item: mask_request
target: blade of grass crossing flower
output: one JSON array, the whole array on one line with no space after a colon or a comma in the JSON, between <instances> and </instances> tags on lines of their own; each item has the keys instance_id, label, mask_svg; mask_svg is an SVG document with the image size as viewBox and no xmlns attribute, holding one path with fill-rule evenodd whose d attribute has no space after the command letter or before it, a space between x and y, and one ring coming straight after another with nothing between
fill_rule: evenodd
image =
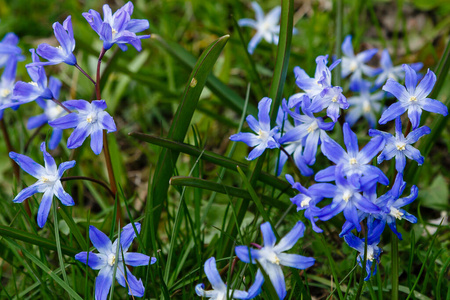
<instances>
[{"instance_id":1,"label":"blade of grass crossing flower","mask_svg":"<svg viewBox=\"0 0 450 300\"><path fill-rule=\"evenodd\" d=\"M82 298L67 284L54 272L42 263L41 260L32 254L27 250L18 244L14 241L8 238L4 238L6 240L18 250L19 250L35 264L45 273L47 274L59 285L73 298L77 300L82 300Z\"/></svg>"},{"instance_id":2,"label":"blade of grass crossing flower","mask_svg":"<svg viewBox=\"0 0 450 300\"><path fill-rule=\"evenodd\" d=\"M237 172L236 166L239 166L243 171L247 171L249 167L247 164L234 160L230 158L232 153L228 154L229 158L206 150L202 150L190 145L151 135L141 133L133 132L128 134L135 138L146 142L164 147L175 151L180 152L197 157L203 152L202 156L202 160L208 161L212 163L233 171ZM295 196L295 193L287 182L265 172L261 172L258 180L288 194L290 196Z\"/></svg>"},{"instance_id":3,"label":"blade of grass crossing flower","mask_svg":"<svg viewBox=\"0 0 450 300\"><path fill-rule=\"evenodd\" d=\"M64 261L62 255L60 237L59 225L57 216L58 212L58 205L57 200L53 199L53 213L54 221L55 239L57 251L57 254L61 270L62 270L62 276L65 283L70 286L68 282L67 275L65 269Z\"/></svg>"},{"instance_id":4,"label":"blade of grass crossing flower","mask_svg":"<svg viewBox=\"0 0 450 300\"><path fill-rule=\"evenodd\" d=\"M62 217L70 229L70 231L74 236L77 242L82 249L86 249L88 245L82 235L78 227L71 216L67 213L68 208L62 205L63 206L60 206L59 212Z\"/></svg>"},{"instance_id":5,"label":"blade of grass crossing flower","mask_svg":"<svg viewBox=\"0 0 450 300\"><path fill-rule=\"evenodd\" d=\"M364 280L366 271L367 255L367 242L368 244L367 237L367 230L365 230L364 252L364 257L361 270L360 279L357 292L355 298L355 299L359 299L361 295L362 290L364 285Z\"/></svg>"},{"instance_id":6,"label":"blade of grass crossing flower","mask_svg":"<svg viewBox=\"0 0 450 300\"><path fill-rule=\"evenodd\" d=\"M227 42L230 36L226 35L213 42L202 54L198 60L188 80L183 97L169 131L168 138L178 142L183 142L201 93L208 77L223 48ZM144 236L144 241L147 243L145 248L149 249L151 240L150 236L155 233L149 230L156 227L159 221L162 210L162 206L167 198L167 193L169 185L169 180L173 173L174 166L178 157L178 152L162 149L155 171L152 182L149 182L149 190L145 214L146 216L143 226ZM148 223L153 219L153 224ZM152 217L148 216L153 213Z\"/></svg>"},{"instance_id":7,"label":"blade of grass crossing flower","mask_svg":"<svg viewBox=\"0 0 450 300\"><path fill-rule=\"evenodd\" d=\"M426 256L415 282L407 298L405 299L407 300L411 297L420 279L422 273L426 265L430 254L439 231L441 227L444 220L444 218L443 217L436 231L433 236L432 241L427 251Z\"/></svg>"},{"instance_id":8,"label":"blade of grass crossing flower","mask_svg":"<svg viewBox=\"0 0 450 300\"><path fill-rule=\"evenodd\" d=\"M336 28L336 33L335 50L336 56L339 60L342 56L342 53L341 46L343 38L343 0L336 0L335 2L336 14L336 20L335 24ZM333 77L335 87L336 86L341 86L341 64L339 64L335 67Z\"/></svg>"}]
</instances>

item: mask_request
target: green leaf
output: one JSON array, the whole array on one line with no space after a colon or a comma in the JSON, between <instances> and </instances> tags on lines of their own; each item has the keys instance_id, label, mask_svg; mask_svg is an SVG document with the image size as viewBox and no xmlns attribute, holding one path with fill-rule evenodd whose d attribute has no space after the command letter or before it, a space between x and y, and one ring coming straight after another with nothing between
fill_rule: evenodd
<instances>
[{"instance_id":1,"label":"green leaf","mask_svg":"<svg viewBox=\"0 0 450 300\"><path fill-rule=\"evenodd\" d=\"M199 99L201 93L208 77L215 63L228 40L230 36L226 35L213 42L202 54L198 60L187 82L183 97L169 131L168 138L178 142L183 142ZM150 249L150 244L155 245L154 229L158 224L162 210L162 206L166 200L169 184L169 180L172 175L179 153L168 149L162 149L158 161L152 181L149 185L149 190L143 227L145 248Z\"/></svg>"},{"instance_id":2,"label":"green leaf","mask_svg":"<svg viewBox=\"0 0 450 300\"><path fill-rule=\"evenodd\" d=\"M439 210L439 211L447 209L449 206L449 188L446 180L440 173L433 181L429 187L419 190L419 197L421 200L421 205L429 208Z\"/></svg>"}]
</instances>

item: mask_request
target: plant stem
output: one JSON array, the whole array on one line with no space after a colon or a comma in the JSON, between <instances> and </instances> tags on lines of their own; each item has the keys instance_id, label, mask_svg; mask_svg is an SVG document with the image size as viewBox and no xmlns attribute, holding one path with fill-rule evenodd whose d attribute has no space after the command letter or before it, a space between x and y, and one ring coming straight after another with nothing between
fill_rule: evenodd
<instances>
[{"instance_id":1,"label":"plant stem","mask_svg":"<svg viewBox=\"0 0 450 300\"><path fill-rule=\"evenodd\" d=\"M84 75L93 83L96 88L96 84L97 86L96 82L90 77L92 76L90 76L77 64L73 65Z\"/></svg>"},{"instance_id":2,"label":"plant stem","mask_svg":"<svg viewBox=\"0 0 450 300\"><path fill-rule=\"evenodd\" d=\"M103 151L106 163L111 190L115 198L117 195L117 186L112 164L107 136L106 130L103 130ZM95 86L96 90L96 94L97 100L101 100L100 81L101 76L100 71L101 63L104 56L106 52L103 46L98 59L96 81L97 84ZM120 208L120 205L117 205L117 209L116 222L119 222L119 220L122 220L122 216Z\"/></svg>"},{"instance_id":3,"label":"plant stem","mask_svg":"<svg viewBox=\"0 0 450 300\"><path fill-rule=\"evenodd\" d=\"M15 152L10 139L4 119L2 118L0 121L0 127L5 140L6 145L8 153L11 152ZM19 185L21 181L20 178L20 168L18 164L17 164L11 159L12 166L14 174L17 180L17 181ZM26 211L30 219L32 215L28 200L27 198L23 203Z\"/></svg>"},{"instance_id":4,"label":"plant stem","mask_svg":"<svg viewBox=\"0 0 450 300\"><path fill-rule=\"evenodd\" d=\"M26 153L32 141L47 124L46 122L45 124L43 124L36 129L30 137L24 147L24 152Z\"/></svg>"},{"instance_id":5,"label":"plant stem","mask_svg":"<svg viewBox=\"0 0 450 300\"><path fill-rule=\"evenodd\" d=\"M54 98L51 99L51 100L58 105L64 109L68 114L72 113L73 112L66 107L58 100Z\"/></svg>"},{"instance_id":6,"label":"plant stem","mask_svg":"<svg viewBox=\"0 0 450 300\"><path fill-rule=\"evenodd\" d=\"M88 177L82 176L68 176L70 177L65 177L60 179L61 182L73 180L84 180L94 182L100 185L106 189L112 197L114 199L115 199L115 195L111 189L109 187L104 181Z\"/></svg>"},{"instance_id":7,"label":"plant stem","mask_svg":"<svg viewBox=\"0 0 450 300\"><path fill-rule=\"evenodd\" d=\"M367 230L364 230L365 239L364 244L364 257L362 265L361 264L362 268L360 278L360 280L356 296L355 295L355 299L360 299L361 294L364 283L364 276L366 271L367 257L367 251L368 237ZM369 272L368 276L372 275ZM364 229L363 225L362 223L362 226ZM369 271L370 272L371 272L370 268Z\"/></svg>"},{"instance_id":8,"label":"plant stem","mask_svg":"<svg viewBox=\"0 0 450 300\"><path fill-rule=\"evenodd\" d=\"M391 261L392 269L392 274L391 272L392 280L391 278L392 284L391 299L394 300L398 300L398 287L399 283L398 272L398 239L396 235L391 231L391 255L392 263Z\"/></svg>"}]
</instances>

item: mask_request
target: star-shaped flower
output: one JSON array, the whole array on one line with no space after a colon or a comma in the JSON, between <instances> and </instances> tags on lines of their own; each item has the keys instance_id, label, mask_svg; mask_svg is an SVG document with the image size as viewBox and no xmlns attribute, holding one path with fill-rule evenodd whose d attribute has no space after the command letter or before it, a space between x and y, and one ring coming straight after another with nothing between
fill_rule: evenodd
<instances>
[{"instance_id":1,"label":"star-shaped flower","mask_svg":"<svg viewBox=\"0 0 450 300\"><path fill-rule=\"evenodd\" d=\"M355 82L353 87L359 94L348 98L348 102L350 106L349 110L346 116L346 120L351 127L363 116L368 122L370 127L374 128L376 124L377 116L381 110L381 105L380 101L384 98L385 94L382 90L371 94L371 83L365 80Z\"/></svg>"},{"instance_id":2,"label":"star-shaped flower","mask_svg":"<svg viewBox=\"0 0 450 300\"><path fill-rule=\"evenodd\" d=\"M2 75L0 79L0 106L6 106L12 102L12 93L15 83L16 74L17 66L17 58L14 56L9 59L7 63ZM3 117L4 110L0 108L0 121ZM20 107L17 105L12 107L15 110Z\"/></svg>"},{"instance_id":3,"label":"star-shaped flower","mask_svg":"<svg viewBox=\"0 0 450 300\"><path fill-rule=\"evenodd\" d=\"M215 258L211 257L205 262L204 269L206 275L212 286L213 290L205 290L205 286L203 283L196 285L195 290L198 296L208 298L211 300L239 299L248 299L248 293L244 291L238 290L227 289L227 285L223 281L217 269L216 264Z\"/></svg>"},{"instance_id":4,"label":"star-shaped flower","mask_svg":"<svg viewBox=\"0 0 450 300\"><path fill-rule=\"evenodd\" d=\"M7 33L4 37L0 43L0 67L2 67L6 66L10 59L13 57L18 61L22 61L26 58L21 54L22 52L21 48L17 46L19 39L14 33Z\"/></svg>"},{"instance_id":5,"label":"star-shaped flower","mask_svg":"<svg viewBox=\"0 0 450 300\"><path fill-rule=\"evenodd\" d=\"M265 97L258 103L258 121L251 115L247 116L246 120L249 126L256 134L244 132L238 133L230 136L230 140L235 141L240 141L246 143L250 147L256 147L248 154L247 160L252 160L260 156L264 152L266 148L272 149L275 148L279 148L279 142L275 139L275 135L279 130L276 125L272 130L270 127L270 110L272 99Z\"/></svg>"},{"instance_id":6,"label":"star-shaped flower","mask_svg":"<svg viewBox=\"0 0 450 300\"><path fill-rule=\"evenodd\" d=\"M67 193L64 190L60 180L64 172L75 165L75 160L61 163L59 167L57 167L54 159L46 150L45 141L39 146L44 155L45 167L42 166L27 156L13 152L9 153L10 158L14 160L23 170L37 179L39 180L32 185L24 189L14 198L13 202L20 203L26 199L37 193L44 193L38 212L37 219L38 226L42 228L46 223L54 195L65 205L70 206L74 205L74 199Z\"/></svg>"},{"instance_id":7,"label":"star-shaped flower","mask_svg":"<svg viewBox=\"0 0 450 300\"><path fill-rule=\"evenodd\" d=\"M242 262L256 264L257 260L270 279L280 299L284 299L286 295L286 287L284 275L281 266L286 266L298 269L306 269L314 264L315 259L311 257L307 257L296 254L288 254L283 252L290 250L301 237L303 237L305 226L301 221L298 221L291 231L281 239L279 243L275 246L276 238L269 222L261 224L261 229L264 241L264 246L259 249L255 249L244 246L237 246L235 249L236 254ZM254 281L262 284L264 280L262 273L259 269ZM249 290L249 295L253 294Z\"/></svg>"},{"instance_id":8,"label":"star-shaped flower","mask_svg":"<svg viewBox=\"0 0 450 300\"><path fill-rule=\"evenodd\" d=\"M79 113L71 113L48 123L51 127L62 129L75 128L75 129L67 141L67 148L72 149L80 147L88 136L91 136L91 148L96 155L100 154L103 146L103 130L107 130L108 133L116 131L116 126L113 119L105 110L107 107L105 100L95 100L90 103L84 100L70 100L63 103L68 109L77 110Z\"/></svg>"},{"instance_id":9,"label":"star-shaped flower","mask_svg":"<svg viewBox=\"0 0 450 300\"><path fill-rule=\"evenodd\" d=\"M428 70L426 74L419 84L416 72L408 65L404 64L403 68L405 72L405 87L389 77L382 89L394 95L399 100L387 108L383 113L379 121L380 124L384 124L400 116L407 111L408 112L408 116L412 124L413 129L415 129L419 126L422 110L440 114L447 117L448 111L446 106L439 101L427 97L431 92L436 82L436 76L432 71Z\"/></svg>"},{"instance_id":10,"label":"star-shaped flower","mask_svg":"<svg viewBox=\"0 0 450 300\"><path fill-rule=\"evenodd\" d=\"M405 76L405 73L401 66L394 66L390 57L388 50L384 49L381 55L380 61L380 65L382 72L378 76L374 83L378 87L384 84L388 78L392 78L393 80L398 81L403 80ZM414 63L410 65L417 73L423 66L423 63Z\"/></svg>"},{"instance_id":11,"label":"star-shaped flower","mask_svg":"<svg viewBox=\"0 0 450 300\"><path fill-rule=\"evenodd\" d=\"M96 11L91 9L89 12L81 14L88 22L92 28L100 37L103 42L103 46L105 50L109 49L116 43L122 51L126 51L127 47L126 44L130 44L135 47L137 51L141 51L141 39L147 38L151 35L145 35L137 36L136 33L138 33L149 28L149 24L148 20L142 19L130 19L134 8L132 2L127 2L124 6L119 9L113 14L109 5L105 4L103 7L103 15L104 19L102 21L100 14Z\"/></svg>"},{"instance_id":12,"label":"star-shaped flower","mask_svg":"<svg viewBox=\"0 0 450 300\"><path fill-rule=\"evenodd\" d=\"M372 276L370 275L375 275L377 270L377 266L375 264L375 268L372 274L371 268L374 262L378 264L379 262L379 258L381 254L382 250L377 246L379 242L379 237L370 237L369 235L367 243L367 254L366 258L367 258L365 267L367 275L364 280L367 281ZM344 238L348 245L359 252L357 260L361 267L364 260L365 247L365 243L364 239L360 239L351 233L348 233Z\"/></svg>"},{"instance_id":13,"label":"star-shaped flower","mask_svg":"<svg viewBox=\"0 0 450 300\"><path fill-rule=\"evenodd\" d=\"M89 226L89 236L92 243L99 253L87 252L81 252L75 255L75 259L85 264L94 270L100 270L95 281L95 296L96 300L106 300L113 281L113 276L114 268L117 267L116 274L116 278L120 285L129 289L129 295L136 297L143 297L145 290L141 279L138 280L131 272L128 267L124 268L124 264L132 266L143 266L156 263L156 258L139 253L129 252L127 251L136 235L132 224L127 224L122 230L120 237L120 245L117 239L112 244L108 236L93 226ZM141 224L134 223L138 233L140 233Z\"/></svg>"}]
</instances>

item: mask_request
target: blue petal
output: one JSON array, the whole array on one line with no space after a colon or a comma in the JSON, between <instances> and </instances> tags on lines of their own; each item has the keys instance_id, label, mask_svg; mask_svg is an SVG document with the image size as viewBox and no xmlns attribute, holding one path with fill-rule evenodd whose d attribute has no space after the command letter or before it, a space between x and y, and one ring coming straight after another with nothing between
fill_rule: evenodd
<instances>
[{"instance_id":1,"label":"blue petal","mask_svg":"<svg viewBox=\"0 0 450 300\"><path fill-rule=\"evenodd\" d=\"M440 114L444 116L447 116L448 114L448 110L446 106L442 103L440 101L428 98L422 100L422 106L424 110L431 112Z\"/></svg>"},{"instance_id":2,"label":"blue petal","mask_svg":"<svg viewBox=\"0 0 450 300\"><path fill-rule=\"evenodd\" d=\"M384 148L385 144L385 139L381 136L377 136L373 138L372 138L357 155L357 159L358 163L363 164L369 164L373 158L374 157Z\"/></svg>"},{"instance_id":3,"label":"blue petal","mask_svg":"<svg viewBox=\"0 0 450 300\"><path fill-rule=\"evenodd\" d=\"M395 158L395 165L397 172L401 173L403 172L406 165L406 158L403 152L402 153L398 153Z\"/></svg>"},{"instance_id":4,"label":"blue petal","mask_svg":"<svg viewBox=\"0 0 450 300\"><path fill-rule=\"evenodd\" d=\"M357 154L359 150L358 144L358 140L356 134L351 130L349 125L347 124L349 123L344 123L343 130L344 140L345 146L346 144L347 151L350 157L356 157Z\"/></svg>"},{"instance_id":5,"label":"blue petal","mask_svg":"<svg viewBox=\"0 0 450 300\"><path fill-rule=\"evenodd\" d=\"M359 220L357 212L356 207L352 205L348 205L343 209L345 219L350 222L354 224L358 232L361 231L361 225L359 224Z\"/></svg>"},{"instance_id":6,"label":"blue petal","mask_svg":"<svg viewBox=\"0 0 450 300\"><path fill-rule=\"evenodd\" d=\"M403 152L407 157L414 160L420 165L422 165L424 161L424 157L419 153L421 152L410 145L406 145L406 147L404 151Z\"/></svg>"},{"instance_id":7,"label":"blue petal","mask_svg":"<svg viewBox=\"0 0 450 300\"><path fill-rule=\"evenodd\" d=\"M73 132L69 138L67 142L67 148L72 149L80 147L88 136L89 136L90 131L90 127L86 124L82 124L82 125L77 127Z\"/></svg>"},{"instance_id":8,"label":"blue petal","mask_svg":"<svg viewBox=\"0 0 450 300\"><path fill-rule=\"evenodd\" d=\"M45 163L45 167L48 172L54 174L57 172L57 168L56 163L54 159L46 150L46 146L45 142L42 142L40 148L40 149L43 153Z\"/></svg>"},{"instance_id":9,"label":"blue petal","mask_svg":"<svg viewBox=\"0 0 450 300\"><path fill-rule=\"evenodd\" d=\"M436 76L432 71L428 70L427 73L416 88L415 96L419 99L423 99L424 98L430 94L436 82Z\"/></svg>"},{"instance_id":10,"label":"blue petal","mask_svg":"<svg viewBox=\"0 0 450 300\"><path fill-rule=\"evenodd\" d=\"M102 232L95 227L91 225L89 227L89 236L92 243L97 250L101 253L110 253L112 248L112 244L110 239Z\"/></svg>"},{"instance_id":11,"label":"blue petal","mask_svg":"<svg viewBox=\"0 0 450 300\"><path fill-rule=\"evenodd\" d=\"M332 139L330 138L325 140L324 140L321 147L322 153L330 160L336 164L338 164L341 162L347 162L348 155L340 145ZM324 181L326 180L322 180L320 181Z\"/></svg>"},{"instance_id":12,"label":"blue petal","mask_svg":"<svg viewBox=\"0 0 450 300\"><path fill-rule=\"evenodd\" d=\"M249 54L253 54L255 49L259 43L260 43L263 37L263 35L261 33L257 32L252 38L249 43L248 45L247 52L248 50Z\"/></svg>"},{"instance_id":13,"label":"blue petal","mask_svg":"<svg viewBox=\"0 0 450 300\"><path fill-rule=\"evenodd\" d=\"M88 101L84 100L67 100L69 101L65 101L64 104L67 108L72 110L75 109L81 111L83 111L90 110L91 106L91 105Z\"/></svg>"},{"instance_id":14,"label":"blue petal","mask_svg":"<svg viewBox=\"0 0 450 300\"><path fill-rule=\"evenodd\" d=\"M90 144L91 148L96 155L98 155L101 153L103 146L103 130L96 130L91 133L91 142Z\"/></svg>"},{"instance_id":15,"label":"blue petal","mask_svg":"<svg viewBox=\"0 0 450 300\"><path fill-rule=\"evenodd\" d=\"M276 242L276 238L271 226L269 222L266 222L261 225L261 230L264 242L264 246L268 246L272 247L274 246Z\"/></svg>"},{"instance_id":16,"label":"blue petal","mask_svg":"<svg viewBox=\"0 0 450 300\"><path fill-rule=\"evenodd\" d=\"M152 264L153 259L157 260L155 259L157 258L152 258L144 254L131 252L126 252L128 253L124 253L125 264L127 265L134 266L145 266L150 264L151 262Z\"/></svg>"},{"instance_id":17,"label":"blue petal","mask_svg":"<svg viewBox=\"0 0 450 300\"><path fill-rule=\"evenodd\" d=\"M106 300L110 290L112 284L113 278L113 268L108 265L101 269L96 278L95 283L95 299L98 300Z\"/></svg>"},{"instance_id":18,"label":"blue petal","mask_svg":"<svg viewBox=\"0 0 450 300\"><path fill-rule=\"evenodd\" d=\"M113 132L114 132L117 130L116 125L112 117L107 113L105 113L104 115L103 113L103 118L100 120L101 124L103 127L103 129L106 129L108 133Z\"/></svg>"},{"instance_id":19,"label":"blue petal","mask_svg":"<svg viewBox=\"0 0 450 300\"><path fill-rule=\"evenodd\" d=\"M336 165L328 167L327 168L318 172L315 176L315 181L322 182L334 181L335 179L335 175ZM322 147L322 153L323 151L323 145ZM343 150L342 147L341 149Z\"/></svg>"},{"instance_id":20,"label":"blue petal","mask_svg":"<svg viewBox=\"0 0 450 300\"><path fill-rule=\"evenodd\" d=\"M288 250L291 249L300 238L303 237L305 226L301 221L298 221L291 231L282 238L278 244L274 247L274 251L280 253Z\"/></svg>"},{"instance_id":21,"label":"blue petal","mask_svg":"<svg viewBox=\"0 0 450 300\"><path fill-rule=\"evenodd\" d=\"M55 184L54 187L55 195L64 205L69 206L73 206L75 203L72 197L66 192L65 192L61 183L62 182L58 180Z\"/></svg>"},{"instance_id":22,"label":"blue petal","mask_svg":"<svg viewBox=\"0 0 450 300\"><path fill-rule=\"evenodd\" d=\"M260 156L264 151L265 151L266 147L264 144L260 144L251 151L246 159L249 160L253 160Z\"/></svg>"},{"instance_id":23,"label":"blue petal","mask_svg":"<svg viewBox=\"0 0 450 300\"><path fill-rule=\"evenodd\" d=\"M420 124L420 119L422 111L422 109L418 106L414 105L410 105L408 111L408 117L411 122L413 130L417 128Z\"/></svg>"},{"instance_id":24,"label":"blue petal","mask_svg":"<svg viewBox=\"0 0 450 300\"><path fill-rule=\"evenodd\" d=\"M368 62L378 51L378 49L369 49L364 51L363 51L357 54L357 57L359 61L364 62ZM369 76L371 75L365 74Z\"/></svg>"},{"instance_id":25,"label":"blue petal","mask_svg":"<svg viewBox=\"0 0 450 300\"><path fill-rule=\"evenodd\" d=\"M63 52L57 48L53 47L48 44L44 43L41 43L37 48L37 53L43 58L48 60L48 62L41 62L29 64L28 66L38 66L49 65L58 64L64 61L65 60L65 56Z\"/></svg>"},{"instance_id":26,"label":"blue petal","mask_svg":"<svg viewBox=\"0 0 450 300\"><path fill-rule=\"evenodd\" d=\"M270 110L272 101L273 100L267 97L264 97L258 104L258 120L263 130L268 131L270 131Z\"/></svg>"},{"instance_id":27,"label":"blue petal","mask_svg":"<svg viewBox=\"0 0 450 300\"><path fill-rule=\"evenodd\" d=\"M364 197L363 197L357 201L355 201L355 206L362 211L369 213L376 213L380 211L380 208L376 205L374 204Z\"/></svg>"},{"instance_id":28,"label":"blue petal","mask_svg":"<svg viewBox=\"0 0 450 300\"><path fill-rule=\"evenodd\" d=\"M398 102L394 103L385 110L379 120L379 124L384 124L392 120L406 112L407 108L401 102Z\"/></svg>"},{"instance_id":29,"label":"blue petal","mask_svg":"<svg viewBox=\"0 0 450 300\"><path fill-rule=\"evenodd\" d=\"M39 193L39 191L42 186L43 185L39 182L36 182L36 183L30 186L25 188L21 191L19 193L13 200L14 203L20 203L24 201L26 199L37 193Z\"/></svg>"},{"instance_id":30,"label":"blue petal","mask_svg":"<svg viewBox=\"0 0 450 300\"><path fill-rule=\"evenodd\" d=\"M308 135L305 142L305 147L303 155L304 158L306 163L310 165L314 164L319 140L320 134L319 130L316 130Z\"/></svg>"},{"instance_id":31,"label":"blue petal","mask_svg":"<svg viewBox=\"0 0 450 300\"><path fill-rule=\"evenodd\" d=\"M56 148L60 142L62 138L63 132L63 130L55 128L53 131L49 141L49 145L48 145L50 150L52 150L56 149Z\"/></svg>"},{"instance_id":32,"label":"blue petal","mask_svg":"<svg viewBox=\"0 0 450 300\"><path fill-rule=\"evenodd\" d=\"M430 128L426 126L423 126L409 133L406 139L406 141L408 144L412 144L418 141L422 136L430 133L431 131L431 129Z\"/></svg>"},{"instance_id":33,"label":"blue petal","mask_svg":"<svg viewBox=\"0 0 450 300\"><path fill-rule=\"evenodd\" d=\"M103 259L104 257L102 255L90 252L88 253L84 251L79 253L75 255L75 259L85 264L88 263L89 267L95 270L101 269L103 267L108 263ZM89 259L88 257L89 254Z\"/></svg>"},{"instance_id":34,"label":"blue petal","mask_svg":"<svg viewBox=\"0 0 450 300\"><path fill-rule=\"evenodd\" d=\"M396 98L399 100L403 100L401 99L407 100L408 96L408 94L404 86L401 85L397 82L391 78L389 78L386 83L382 88L383 90L392 94Z\"/></svg>"},{"instance_id":35,"label":"blue petal","mask_svg":"<svg viewBox=\"0 0 450 300\"><path fill-rule=\"evenodd\" d=\"M133 227L133 223L128 224L122 228L122 230L120 238L120 242L124 250L129 248L132 242L136 236L136 232ZM140 233L141 229L141 224L137 222L134 223L138 234Z\"/></svg>"},{"instance_id":36,"label":"blue petal","mask_svg":"<svg viewBox=\"0 0 450 300\"><path fill-rule=\"evenodd\" d=\"M79 122L79 119L78 114L74 113L70 113L70 114L64 116L49 122L49 125L55 128L62 129L64 129L73 128L77 126ZM65 105L67 107L66 102Z\"/></svg>"},{"instance_id":37,"label":"blue petal","mask_svg":"<svg viewBox=\"0 0 450 300\"><path fill-rule=\"evenodd\" d=\"M12 159L27 173L38 179L45 173L45 168L27 156L13 152L10 152L9 155L11 159Z\"/></svg>"},{"instance_id":38,"label":"blue petal","mask_svg":"<svg viewBox=\"0 0 450 300\"><path fill-rule=\"evenodd\" d=\"M127 24L126 29L124 30L130 31L134 33L137 33L145 30L149 28L149 21L144 19L131 19Z\"/></svg>"},{"instance_id":39,"label":"blue petal","mask_svg":"<svg viewBox=\"0 0 450 300\"><path fill-rule=\"evenodd\" d=\"M406 197L398 199L399 200L395 201L395 206L400 207L407 205L411 203L417 198L418 194L418 190L417 186L413 185L411 188L410 193L410 195Z\"/></svg>"},{"instance_id":40,"label":"blue petal","mask_svg":"<svg viewBox=\"0 0 450 300\"><path fill-rule=\"evenodd\" d=\"M235 248L235 252L238 258L242 261L246 263L255 263L255 259L259 259L260 255L259 254L259 250L247 247L248 246L236 246ZM251 255L251 259L250 261L250 256L248 255Z\"/></svg>"},{"instance_id":41,"label":"blue petal","mask_svg":"<svg viewBox=\"0 0 450 300\"><path fill-rule=\"evenodd\" d=\"M230 140L233 141L239 141L243 142L249 146L249 147L253 147L261 143L261 141L258 137L258 136L252 133L244 132L245 133L240 133L230 136Z\"/></svg>"},{"instance_id":42,"label":"blue petal","mask_svg":"<svg viewBox=\"0 0 450 300\"><path fill-rule=\"evenodd\" d=\"M292 254L280 253L277 255L280 260L280 264L284 266L290 267L298 269L302 269L302 270L312 266L315 262L315 259L311 257L307 257L295 254Z\"/></svg>"},{"instance_id":43,"label":"blue petal","mask_svg":"<svg viewBox=\"0 0 450 300\"><path fill-rule=\"evenodd\" d=\"M356 250L361 253L364 252L364 241L361 240L351 233L350 233L343 237L348 245L352 248Z\"/></svg>"},{"instance_id":44,"label":"blue petal","mask_svg":"<svg viewBox=\"0 0 450 300\"><path fill-rule=\"evenodd\" d=\"M208 279L210 282L214 290L226 290L227 288L222 279L218 271L216 266L216 262L214 257L211 257L205 262L204 269Z\"/></svg>"},{"instance_id":45,"label":"blue petal","mask_svg":"<svg viewBox=\"0 0 450 300\"><path fill-rule=\"evenodd\" d=\"M30 117L27 123L27 129L33 129L43 125L47 123L48 120L46 115L45 114L41 114L41 115Z\"/></svg>"},{"instance_id":46,"label":"blue petal","mask_svg":"<svg viewBox=\"0 0 450 300\"><path fill-rule=\"evenodd\" d=\"M346 36L342 44L342 51L346 56L350 57L354 57L354 53L352 43L352 37L353 36L349 35L347 36Z\"/></svg>"},{"instance_id":47,"label":"blue petal","mask_svg":"<svg viewBox=\"0 0 450 300\"><path fill-rule=\"evenodd\" d=\"M286 288L284 276L283 272L280 266L276 264L268 263L268 262L263 264L263 267L266 273L269 277L273 286L275 289L279 297L279 299L284 299L286 296Z\"/></svg>"},{"instance_id":48,"label":"blue petal","mask_svg":"<svg viewBox=\"0 0 450 300\"><path fill-rule=\"evenodd\" d=\"M126 278L125 280L124 274L125 274L123 265L118 265L118 268L116 274L116 278L119 284L128 289L128 294L137 297L143 297L145 292L145 288L144 287L141 279L137 280L137 278L130 272L128 268L126 268Z\"/></svg>"},{"instance_id":49,"label":"blue petal","mask_svg":"<svg viewBox=\"0 0 450 300\"><path fill-rule=\"evenodd\" d=\"M37 223L40 228L43 228L47 220L52 202L53 198L53 190L50 188L45 191L42 198L39 208L37 216Z\"/></svg>"},{"instance_id":50,"label":"blue petal","mask_svg":"<svg viewBox=\"0 0 450 300\"><path fill-rule=\"evenodd\" d=\"M414 94L417 84L418 81L416 72L408 65L407 64L403 64L402 66L405 72L405 85L407 90L410 94Z\"/></svg>"},{"instance_id":51,"label":"blue petal","mask_svg":"<svg viewBox=\"0 0 450 300\"><path fill-rule=\"evenodd\" d=\"M66 170L71 168L75 166L76 162L74 159L73 161L69 161L61 163L58 168L58 177L61 178Z\"/></svg>"}]
</instances>

